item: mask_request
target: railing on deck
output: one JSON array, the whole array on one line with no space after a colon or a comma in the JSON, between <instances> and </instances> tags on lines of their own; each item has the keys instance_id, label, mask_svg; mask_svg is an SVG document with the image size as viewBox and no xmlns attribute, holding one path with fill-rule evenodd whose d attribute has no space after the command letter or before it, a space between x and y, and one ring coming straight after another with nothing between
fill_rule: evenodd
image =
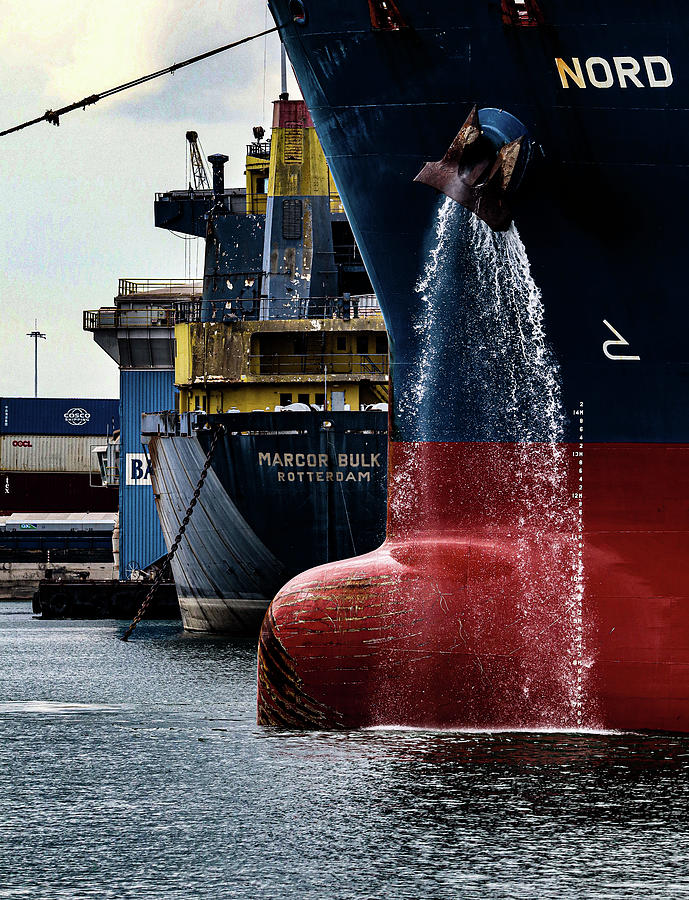
<instances>
[{"instance_id":1,"label":"railing on deck","mask_svg":"<svg viewBox=\"0 0 689 900\"><path fill-rule=\"evenodd\" d=\"M172 328L175 323L175 315L173 307L152 306L138 309L102 308L95 310L83 311L83 330L90 331L112 328Z\"/></svg>"},{"instance_id":2,"label":"railing on deck","mask_svg":"<svg viewBox=\"0 0 689 900\"><path fill-rule=\"evenodd\" d=\"M156 278L119 278L118 283L118 297L125 297L142 294L168 295L185 295L194 296L201 295L203 288L203 278L172 279Z\"/></svg>"},{"instance_id":3,"label":"railing on deck","mask_svg":"<svg viewBox=\"0 0 689 900\"><path fill-rule=\"evenodd\" d=\"M273 320L294 319L316 319L323 320L338 319L347 320L360 318L381 317L382 315L375 293L337 297L301 298L276 301L237 298L225 301L209 300L208 306L204 305L208 318L215 322L256 321L263 317ZM177 301L174 308L180 312L177 321L190 322L200 322L202 307L199 301Z\"/></svg>"},{"instance_id":4,"label":"railing on deck","mask_svg":"<svg viewBox=\"0 0 689 900\"><path fill-rule=\"evenodd\" d=\"M173 312L175 324L201 322L201 316L202 300L189 300L187 301L179 301L175 302Z\"/></svg>"},{"instance_id":5,"label":"railing on deck","mask_svg":"<svg viewBox=\"0 0 689 900\"><path fill-rule=\"evenodd\" d=\"M339 297L311 298L300 301L302 312L301 318L341 318L345 319L354 318L381 317L382 313L375 293L355 295L346 295Z\"/></svg>"},{"instance_id":6,"label":"railing on deck","mask_svg":"<svg viewBox=\"0 0 689 900\"><path fill-rule=\"evenodd\" d=\"M249 357L249 370L252 375L266 375L270 376L283 375L295 376L304 375L318 375L325 374L326 368L329 376L353 375L377 377L387 376L389 369L388 354L362 354L341 352L324 354L288 354L276 353L254 354Z\"/></svg>"},{"instance_id":7,"label":"railing on deck","mask_svg":"<svg viewBox=\"0 0 689 900\"><path fill-rule=\"evenodd\" d=\"M382 314L375 294L367 294L338 297L300 298L279 301L275 304L258 298L202 301L200 289L196 295L186 291L188 299L178 300L137 308L106 307L83 312L83 330L88 331L117 328L172 328L175 324L208 321L231 323L241 321L258 321L263 315L269 320L303 319L328 320L338 319L344 321L363 318L380 318ZM120 284L135 284L133 280L120 279ZM138 292L132 291L127 296ZM171 292L165 292L169 297Z\"/></svg>"},{"instance_id":8,"label":"railing on deck","mask_svg":"<svg viewBox=\"0 0 689 900\"><path fill-rule=\"evenodd\" d=\"M246 145L246 155L256 157L254 158L269 159L270 157L271 141L257 141Z\"/></svg>"},{"instance_id":9,"label":"railing on deck","mask_svg":"<svg viewBox=\"0 0 689 900\"><path fill-rule=\"evenodd\" d=\"M204 317L202 314L202 301L180 302L175 304L176 322L195 323L203 321L212 321L218 323L232 323L242 321L257 321L260 317L260 300L256 298L250 299L237 298L226 300L209 300L203 302Z\"/></svg>"},{"instance_id":10,"label":"railing on deck","mask_svg":"<svg viewBox=\"0 0 689 900\"><path fill-rule=\"evenodd\" d=\"M175 190L155 193L155 201L159 202L169 200L205 200L214 198L212 189L204 190L197 190L190 188L189 189Z\"/></svg>"}]
</instances>

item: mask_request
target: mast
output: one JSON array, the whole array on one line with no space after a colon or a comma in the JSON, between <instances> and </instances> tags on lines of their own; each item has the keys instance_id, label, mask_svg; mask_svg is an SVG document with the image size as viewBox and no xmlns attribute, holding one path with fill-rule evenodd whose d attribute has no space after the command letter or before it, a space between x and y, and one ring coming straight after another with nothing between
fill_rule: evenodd
<instances>
[{"instance_id":1,"label":"mast","mask_svg":"<svg viewBox=\"0 0 689 900\"><path fill-rule=\"evenodd\" d=\"M35 319L35 325L34 330L26 335L34 339L34 397L38 398L38 355L37 355L38 339L47 339L46 335L38 331L37 326L37 319Z\"/></svg>"},{"instance_id":2,"label":"mast","mask_svg":"<svg viewBox=\"0 0 689 900\"><path fill-rule=\"evenodd\" d=\"M287 83L286 49L284 43L281 43L281 89L280 100L288 100Z\"/></svg>"}]
</instances>

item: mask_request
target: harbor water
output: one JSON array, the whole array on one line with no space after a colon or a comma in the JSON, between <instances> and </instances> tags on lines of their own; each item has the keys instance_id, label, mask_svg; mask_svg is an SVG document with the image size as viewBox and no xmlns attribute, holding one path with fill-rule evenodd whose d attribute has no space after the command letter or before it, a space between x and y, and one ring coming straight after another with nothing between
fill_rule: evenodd
<instances>
[{"instance_id":1,"label":"harbor water","mask_svg":"<svg viewBox=\"0 0 689 900\"><path fill-rule=\"evenodd\" d=\"M27 603L0 604L0 898L349 898L688 897L689 737L581 733L549 734L428 732L390 729L339 733L297 733L266 729L255 725L255 645L184 636L178 623L144 623L127 646L117 640L122 622L34 621Z\"/></svg>"}]
</instances>

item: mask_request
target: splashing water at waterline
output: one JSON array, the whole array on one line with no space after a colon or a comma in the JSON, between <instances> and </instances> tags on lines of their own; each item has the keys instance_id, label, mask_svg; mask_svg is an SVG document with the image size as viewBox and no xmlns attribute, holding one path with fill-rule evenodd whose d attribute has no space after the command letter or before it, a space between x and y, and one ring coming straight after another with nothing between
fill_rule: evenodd
<instances>
[{"instance_id":1,"label":"splashing water at waterline","mask_svg":"<svg viewBox=\"0 0 689 900\"><path fill-rule=\"evenodd\" d=\"M512 535L514 578L511 589L517 592L518 639L523 648L532 645L535 664L524 679L523 690L526 700L537 686L534 674L547 668L561 688L541 714L553 724L582 726L585 659L582 625L583 562L578 552L580 516L578 501L573 498L574 463L571 450L564 442L567 416L563 406L559 365L545 337L542 295L533 279L526 250L514 225L506 233L498 233L447 197L438 208L434 231L434 243L415 289L420 301L414 326L415 362L399 393L398 411L413 422L420 442L437 440L483 442L488 454L495 454L495 466L510 472L498 496L481 496L497 531ZM409 473L399 473L394 503L422 503L417 480ZM461 473L467 481L473 473Z\"/></svg>"}]
</instances>

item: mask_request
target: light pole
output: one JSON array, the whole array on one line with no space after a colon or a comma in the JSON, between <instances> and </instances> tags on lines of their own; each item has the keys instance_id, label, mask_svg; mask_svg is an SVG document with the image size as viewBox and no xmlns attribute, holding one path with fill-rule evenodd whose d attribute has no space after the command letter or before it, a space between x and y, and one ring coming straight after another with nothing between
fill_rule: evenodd
<instances>
[{"instance_id":1,"label":"light pole","mask_svg":"<svg viewBox=\"0 0 689 900\"><path fill-rule=\"evenodd\" d=\"M34 397L38 398L38 353L37 351L39 339L47 339L46 335L37 330L37 321L35 318L35 326L34 330L26 335L34 339Z\"/></svg>"}]
</instances>

